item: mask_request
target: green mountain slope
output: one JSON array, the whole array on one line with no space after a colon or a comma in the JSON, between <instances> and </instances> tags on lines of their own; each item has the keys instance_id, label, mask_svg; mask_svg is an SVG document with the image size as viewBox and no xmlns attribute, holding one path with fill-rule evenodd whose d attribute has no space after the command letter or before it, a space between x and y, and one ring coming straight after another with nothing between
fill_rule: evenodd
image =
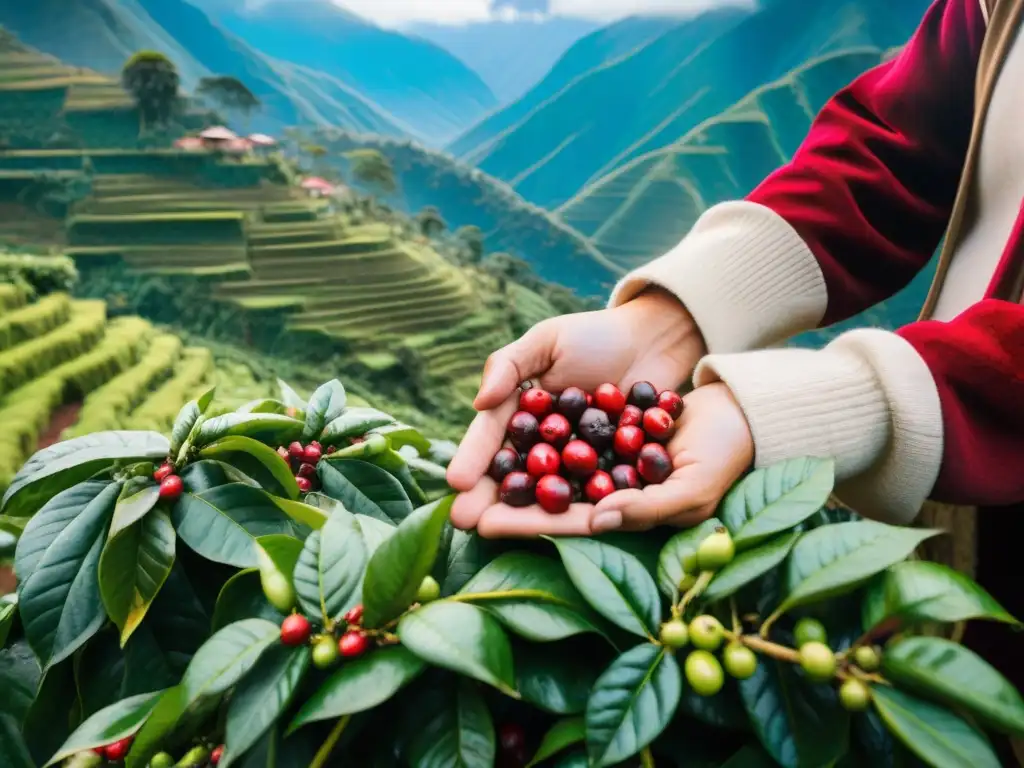
<instances>
[{"instance_id":1,"label":"green mountain slope","mask_svg":"<svg viewBox=\"0 0 1024 768\"><path fill-rule=\"evenodd\" d=\"M185 88L193 87L199 78L212 73L232 75L242 79L263 102L265 107L253 119L252 128L271 132L296 123L328 124L391 135L405 135L405 131L392 116L350 87L322 73L312 73L277 64L219 27L198 9L181 0L35 0L31 3L0 3L0 24L31 46L61 59L66 63L116 75L129 55L140 49L161 50L177 63Z\"/></svg>"},{"instance_id":2,"label":"green mountain slope","mask_svg":"<svg viewBox=\"0 0 1024 768\"><path fill-rule=\"evenodd\" d=\"M525 198L547 208L561 204L587 184L642 155L672 143L704 121L720 114L760 85L781 78L810 59L862 45L884 49L904 42L919 20L928 0L910 0L897 4L884 0L776 0L751 11L732 9L708 13L679 25L642 47L580 77L522 117L489 144L455 154L511 184Z\"/></svg>"},{"instance_id":3,"label":"green mountain slope","mask_svg":"<svg viewBox=\"0 0 1024 768\"><path fill-rule=\"evenodd\" d=\"M478 170L457 162L449 155L428 149L409 141L323 130L315 133L315 141L325 147L346 178L355 184L342 157L349 150L367 147L379 150L391 160L398 183L398 191L384 199L394 208L413 214L427 206L437 207L451 229L472 225L482 229L486 251L504 251L525 259L542 278L568 286L583 295L603 296L608 293L620 271L583 237L548 212L528 203L505 184Z\"/></svg>"},{"instance_id":4,"label":"green mountain slope","mask_svg":"<svg viewBox=\"0 0 1024 768\"><path fill-rule=\"evenodd\" d=\"M340 8L329 0L273 0L247 9L243 3L235 3L235 10L228 12L220 2L211 7L211 12L221 24L247 43L270 57L324 72L346 83L394 115L421 139L442 143L499 105L496 98L476 73L449 53L433 43L380 28Z\"/></svg>"}]
</instances>

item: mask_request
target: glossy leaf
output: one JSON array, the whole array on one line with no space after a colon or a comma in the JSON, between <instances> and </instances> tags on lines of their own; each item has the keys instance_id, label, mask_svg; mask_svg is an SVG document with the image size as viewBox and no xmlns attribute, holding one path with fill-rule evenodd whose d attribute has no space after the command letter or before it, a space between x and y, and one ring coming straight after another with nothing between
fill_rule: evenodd
<instances>
[{"instance_id":1,"label":"glossy leaf","mask_svg":"<svg viewBox=\"0 0 1024 768\"><path fill-rule=\"evenodd\" d=\"M324 493L341 502L350 512L367 515L389 523L399 523L413 512L413 504L400 482L389 472L370 463L357 460L322 460L317 467Z\"/></svg>"},{"instance_id":2,"label":"glossy leaf","mask_svg":"<svg viewBox=\"0 0 1024 768\"><path fill-rule=\"evenodd\" d=\"M386 471L397 479L414 506L418 506L427 502L427 497L417 482L406 460L397 452L390 449L368 456L361 457L359 460L372 464Z\"/></svg>"},{"instance_id":3,"label":"glossy leaf","mask_svg":"<svg viewBox=\"0 0 1024 768\"><path fill-rule=\"evenodd\" d=\"M361 437L373 429L395 423L395 419L391 416L375 409L363 407L346 408L341 415L327 423L321 434L320 440L325 447L333 443L339 443L349 438Z\"/></svg>"},{"instance_id":4,"label":"glossy leaf","mask_svg":"<svg viewBox=\"0 0 1024 768\"><path fill-rule=\"evenodd\" d=\"M29 525L19 545L19 575L28 573L27 579L19 585L19 610L26 637L42 664L44 671L71 655L99 630L106 618L101 598L97 574L100 556L120 487L117 483L98 488L96 483L88 483L89 489L77 497L66 496L64 500L92 498L70 522L65 519L66 506L55 507L54 514L38 526Z\"/></svg>"},{"instance_id":5,"label":"glossy leaf","mask_svg":"<svg viewBox=\"0 0 1024 768\"><path fill-rule=\"evenodd\" d=\"M361 600L361 586L369 555L356 516L339 509L327 521L323 528L312 533L306 540L294 569L293 580L299 604L307 616L322 623L337 619Z\"/></svg>"},{"instance_id":6,"label":"glossy leaf","mask_svg":"<svg viewBox=\"0 0 1024 768\"><path fill-rule=\"evenodd\" d=\"M96 713L83 722L71 735L60 749L46 764L44 768L78 752L112 743L135 733L153 710L162 692L155 692L133 696L117 702Z\"/></svg>"},{"instance_id":7,"label":"glossy leaf","mask_svg":"<svg viewBox=\"0 0 1024 768\"><path fill-rule=\"evenodd\" d=\"M254 413L229 413L206 420L202 425L194 440L196 447L204 447L214 442L229 436L239 436L248 437L270 445L286 445L300 437L302 433L303 423L286 415Z\"/></svg>"},{"instance_id":8,"label":"glossy leaf","mask_svg":"<svg viewBox=\"0 0 1024 768\"><path fill-rule=\"evenodd\" d=\"M910 555L922 541L941 533L941 531L890 526L872 521L858 521L824 526L804 534L795 545L789 557L787 571L787 596L780 609L782 611L801 605L823 600L855 589L873 576Z\"/></svg>"},{"instance_id":9,"label":"glossy leaf","mask_svg":"<svg viewBox=\"0 0 1024 768\"><path fill-rule=\"evenodd\" d=\"M184 688L179 685L163 691L142 727L137 733L125 761L125 768L146 768L150 759L159 749L160 744L173 730L188 708L189 699Z\"/></svg>"},{"instance_id":10,"label":"glossy leaf","mask_svg":"<svg viewBox=\"0 0 1024 768\"><path fill-rule=\"evenodd\" d=\"M965 575L938 563L915 560L896 563L871 584L863 604L863 620L865 628L871 628L890 618L897 618L907 623L926 622L954 623L973 619L986 619L1016 625L1021 623L1006 611L986 590Z\"/></svg>"},{"instance_id":11,"label":"glossy leaf","mask_svg":"<svg viewBox=\"0 0 1024 768\"><path fill-rule=\"evenodd\" d=\"M198 421L208 407L213 398L216 387L208 390L196 400L191 400L182 407L177 416L172 427L169 456L176 457Z\"/></svg>"},{"instance_id":12,"label":"glossy leaf","mask_svg":"<svg viewBox=\"0 0 1024 768\"><path fill-rule=\"evenodd\" d=\"M168 576L174 563L176 537L169 517L163 510L152 510L141 519L120 531L105 543L99 561L98 577L101 597L107 614L120 631L122 647L144 618Z\"/></svg>"},{"instance_id":13,"label":"glossy leaf","mask_svg":"<svg viewBox=\"0 0 1024 768\"><path fill-rule=\"evenodd\" d=\"M224 692L238 682L254 665L266 649L280 638L280 629L278 625L263 619L247 619L227 626L214 634L196 653L185 672L180 684L191 703L200 697Z\"/></svg>"},{"instance_id":14,"label":"glossy leaf","mask_svg":"<svg viewBox=\"0 0 1024 768\"><path fill-rule=\"evenodd\" d=\"M586 736L586 729L583 717L573 717L556 721L545 734L533 757L525 768L531 768L539 763L552 757L573 745L584 741Z\"/></svg>"},{"instance_id":15,"label":"glossy leaf","mask_svg":"<svg viewBox=\"0 0 1024 768\"><path fill-rule=\"evenodd\" d=\"M106 431L59 442L34 454L23 466L11 481L0 505L0 512L13 517L28 517L38 510L52 497L88 479L116 461L126 464L138 461L163 459L167 455L169 447L167 439L158 433L145 431Z\"/></svg>"},{"instance_id":16,"label":"glossy leaf","mask_svg":"<svg viewBox=\"0 0 1024 768\"><path fill-rule=\"evenodd\" d=\"M808 519L825 505L834 487L834 465L832 461L814 458L796 458L750 473L725 496L718 510L718 515L730 532L738 549L748 548L773 535L790 529Z\"/></svg>"},{"instance_id":17,"label":"glossy leaf","mask_svg":"<svg viewBox=\"0 0 1024 768\"><path fill-rule=\"evenodd\" d=\"M830 765L846 752L849 738L850 717L839 705L834 693L826 689L829 698L817 696L809 683L803 680L791 665L762 657L753 676L737 683L755 733L763 746L782 768L801 768Z\"/></svg>"},{"instance_id":18,"label":"glossy leaf","mask_svg":"<svg viewBox=\"0 0 1024 768\"><path fill-rule=\"evenodd\" d=\"M0 691L4 691L0 698L0 714L10 715L19 727L32 705L40 683L41 677L41 669L27 642L21 638L0 651Z\"/></svg>"},{"instance_id":19,"label":"glossy leaf","mask_svg":"<svg viewBox=\"0 0 1024 768\"><path fill-rule=\"evenodd\" d=\"M17 614L17 609L18 597L16 593L12 593L6 595L0 596L0 650L4 647Z\"/></svg>"},{"instance_id":20,"label":"glossy leaf","mask_svg":"<svg viewBox=\"0 0 1024 768\"><path fill-rule=\"evenodd\" d=\"M516 646L514 657L515 661L516 686L523 700L545 711L559 715L570 715L584 712L589 694L600 671L593 662L592 657L573 653L560 645L524 645Z\"/></svg>"},{"instance_id":21,"label":"glossy leaf","mask_svg":"<svg viewBox=\"0 0 1024 768\"><path fill-rule=\"evenodd\" d=\"M417 429L409 425L400 423L394 423L370 429L370 434L381 434L387 437L390 447L396 451L405 446L411 446L421 456L428 455L431 449L430 441Z\"/></svg>"},{"instance_id":22,"label":"glossy leaf","mask_svg":"<svg viewBox=\"0 0 1024 768\"><path fill-rule=\"evenodd\" d=\"M508 628L527 639L540 642L557 640L581 633L598 632L597 618L571 582L561 563L543 556L526 552L509 552L492 561L476 574L458 593L462 599L472 601L494 615ZM495 596L512 591L527 591L529 596L502 598ZM490 596L476 603L471 596L482 593Z\"/></svg>"},{"instance_id":23,"label":"glossy leaf","mask_svg":"<svg viewBox=\"0 0 1024 768\"><path fill-rule=\"evenodd\" d=\"M439 601L427 605L405 615L399 623L397 633L403 645L424 661L476 679L494 686L507 695L518 698L515 688L512 652L508 639L497 620L474 605Z\"/></svg>"},{"instance_id":24,"label":"glossy leaf","mask_svg":"<svg viewBox=\"0 0 1024 768\"><path fill-rule=\"evenodd\" d=\"M661 606L657 588L649 573L635 557L610 545L584 538L552 538L570 578L588 603L599 613L622 629L645 638L657 635L661 617Z\"/></svg>"},{"instance_id":25,"label":"glossy leaf","mask_svg":"<svg viewBox=\"0 0 1024 768\"><path fill-rule=\"evenodd\" d=\"M146 516L156 505L159 499L159 487L148 477L134 477L125 482L118 497L108 533L108 538L113 538Z\"/></svg>"},{"instance_id":26,"label":"glossy leaf","mask_svg":"<svg viewBox=\"0 0 1024 768\"><path fill-rule=\"evenodd\" d=\"M304 410L306 406L306 399L301 397L293 388L280 378L277 378L277 385L281 396L281 400L289 407L295 408L299 410Z\"/></svg>"},{"instance_id":27,"label":"glossy leaf","mask_svg":"<svg viewBox=\"0 0 1024 768\"><path fill-rule=\"evenodd\" d=\"M289 407L282 401L272 398L259 398L248 402L236 409L236 412L243 413L272 413L288 415L293 415L288 413Z\"/></svg>"},{"instance_id":28,"label":"glossy leaf","mask_svg":"<svg viewBox=\"0 0 1024 768\"><path fill-rule=\"evenodd\" d=\"M268 601L263 590L259 572L256 568L239 571L226 582L218 595L212 620L212 630L216 631L230 624L246 618L260 618L279 623L284 618Z\"/></svg>"},{"instance_id":29,"label":"glossy leaf","mask_svg":"<svg viewBox=\"0 0 1024 768\"><path fill-rule=\"evenodd\" d=\"M728 564L715 575L703 594L703 599L709 602L717 601L730 597L743 587L780 565L790 553L801 534L797 532L791 532L766 541L759 545L741 552Z\"/></svg>"},{"instance_id":30,"label":"glossy leaf","mask_svg":"<svg viewBox=\"0 0 1024 768\"><path fill-rule=\"evenodd\" d=\"M424 670L426 664L408 649L398 645L381 648L357 659L346 662L325 681L316 692L309 697L291 723L289 731L293 731L306 724L318 721L332 719L372 709L386 702Z\"/></svg>"},{"instance_id":31,"label":"glossy leaf","mask_svg":"<svg viewBox=\"0 0 1024 768\"><path fill-rule=\"evenodd\" d=\"M253 540L258 537L273 534L291 534L293 530L291 521L269 495L259 489L239 482L215 487L197 494L185 493L174 507L172 517L177 534L191 549L209 560L241 568L255 567L259 564Z\"/></svg>"},{"instance_id":32,"label":"glossy leaf","mask_svg":"<svg viewBox=\"0 0 1024 768\"><path fill-rule=\"evenodd\" d=\"M436 557L440 537L451 508L453 497L448 497L419 509L406 518L389 538L381 543L366 565L362 592L365 626L373 628L380 626L397 617L411 605L424 577L430 573Z\"/></svg>"},{"instance_id":33,"label":"glossy leaf","mask_svg":"<svg viewBox=\"0 0 1024 768\"><path fill-rule=\"evenodd\" d=\"M36 764L29 752L22 736L21 730L14 718L0 711L0 764L7 768L36 768Z\"/></svg>"},{"instance_id":34,"label":"glossy leaf","mask_svg":"<svg viewBox=\"0 0 1024 768\"><path fill-rule=\"evenodd\" d=\"M597 680L588 700L585 716L587 748L593 765L599 768L616 764L636 754L656 739L672 720L681 695L681 672L674 656L666 652L664 648L650 644L641 644L620 655Z\"/></svg>"},{"instance_id":35,"label":"glossy leaf","mask_svg":"<svg viewBox=\"0 0 1024 768\"><path fill-rule=\"evenodd\" d=\"M964 720L947 709L919 699L894 688L879 685L872 688L872 697L875 708L889 729L908 749L934 768L1000 768L1000 762L986 738Z\"/></svg>"},{"instance_id":36,"label":"glossy leaf","mask_svg":"<svg viewBox=\"0 0 1024 768\"><path fill-rule=\"evenodd\" d=\"M772 759L763 749L756 746L749 745L742 748L725 762L720 768L773 768L777 765Z\"/></svg>"},{"instance_id":37,"label":"glossy leaf","mask_svg":"<svg viewBox=\"0 0 1024 768\"><path fill-rule=\"evenodd\" d=\"M687 557L695 554L701 542L723 524L716 518L711 518L694 527L680 531L672 536L662 549L659 556L657 570L658 585L663 594L673 602L677 600L680 594L678 588L685 574L682 564Z\"/></svg>"},{"instance_id":38,"label":"glossy leaf","mask_svg":"<svg viewBox=\"0 0 1024 768\"><path fill-rule=\"evenodd\" d=\"M469 681L461 680L442 706L437 707L412 739L408 749L410 768L484 768L495 765L496 749L494 726L485 702L479 693Z\"/></svg>"},{"instance_id":39,"label":"glossy leaf","mask_svg":"<svg viewBox=\"0 0 1024 768\"><path fill-rule=\"evenodd\" d=\"M727 677L724 688L718 693L710 697L701 696L694 691L684 676L679 707L679 712L684 713L698 723L727 731L737 731L741 732L750 730L749 717L735 681Z\"/></svg>"},{"instance_id":40,"label":"glossy leaf","mask_svg":"<svg viewBox=\"0 0 1024 768\"><path fill-rule=\"evenodd\" d=\"M299 498L299 490L294 476L288 463L272 448L251 438L242 436L228 436L208 445L198 453L201 458L221 461L235 466L261 482L264 487L278 495L294 500ZM258 464L272 480L272 485L252 471L253 461ZM241 461L247 458L251 461Z\"/></svg>"},{"instance_id":41,"label":"glossy leaf","mask_svg":"<svg viewBox=\"0 0 1024 768\"><path fill-rule=\"evenodd\" d=\"M273 534L256 538L257 555L260 562L260 568L280 571L289 581L303 549L303 542L291 536L280 534Z\"/></svg>"},{"instance_id":42,"label":"glossy leaf","mask_svg":"<svg viewBox=\"0 0 1024 768\"><path fill-rule=\"evenodd\" d=\"M271 496L273 502L295 523L313 530L319 530L326 522L329 515L315 504L310 503L310 498L319 494L308 494L303 502Z\"/></svg>"},{"instance_id":43,"label":"glossy leaf","mask_svg":"<svg viewBox=\"0 0 1024 768\"><path fill-rule=\"evenodd\" d=\"M887 646L882 658L884 676L899 687L939 701L957 710L966 710L987 726L1000 732L1024 734L1024 699L1011 683L986 661L973 651L945 638L920 636L907 637Z\"/></svg>"},{"instance_id":44,"label":"glossy leaf","mask_svg":"<svg viewBox=\"0 0 1024 768\"><path fill-rule=\"evenodd\" d=\"M320 435L326 425L341 416L345 409L347 398L345 390L340 381L333 379L317 388L312 394L308 403L305 408L305 423L302 435L303 440L311 440Z\"/></svg>"},{"instance_id":45,"label":"glossy leaf","mask_svg":"<svg viewBox=\"0 0 1024 768\"><path fill-rule=\"evenodd\" d=\"M89 481L75 486L54 496L28 521L17 545L14 564L18 582L22 584L34 573L43 555L71 522L100 497L99 505L109 506L116 502L117 487L103 481Z\"/></svg>"},{"instance_id":46,"label":"glossy leaf","mask_svg":"<svg viewBox=\"0 0 1024 768\"><path fill-rule=\"evenodd\" d=\"M220 764L224 768L235 762L272 727L277 720L290 706L307 672L310 662L310 652L307 646L291 647L279 645L268 650L236 688L231 698L226 719L225 753Z\"/></svg>"},{"instance_id":47,"label":"glossy leaf","mask_svg":"<svg viewBox=\"0 0 1024 768\"><path fill-rule=\"evenodd\" d=\"M456 529L453 533L447 552L444 578L442 582L442 594L449 595L459 591L466 583L494 557L495 543L482 538L474 531L467 531Z\"/></svg>"}]
</instances>

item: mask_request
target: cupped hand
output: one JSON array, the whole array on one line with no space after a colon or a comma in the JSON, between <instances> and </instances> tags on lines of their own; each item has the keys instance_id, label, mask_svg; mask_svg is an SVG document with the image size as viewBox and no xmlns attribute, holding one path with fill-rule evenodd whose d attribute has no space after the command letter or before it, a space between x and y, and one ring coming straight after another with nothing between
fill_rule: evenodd
<instances>
[{"instance_id":1,"label":"cupped hand","mask_svg":"<svg viewBox=\"0 0 1024 768\"><path fill-rule=\"evenodd\" d=\"M515 342L494 353L488 360L474 405L478 411L449 466L447 477L452 488L463 493L452 521L464 528L474 528L484 510L498 499L496 490L485 475L492 457L502 445L508 421L516 409L520 382L537 378L539 386L556 393L572 385L589 391L608 381L626 389L637 381L648 381L661 389L676 389L689 378L705 347L692 318L680 302L668 293L657 289L649 291L618 308L560 316L540 323Z\"/></svg>"},{"instance_id":2,"label":"cupped hand","mask_svg":"<svg viewBox=\"0 0 1024 768\"><path fill-rule=\"evenodd\" d=\"M754 450L752 436L742 410L725 384L715 383L696 389L684 398L684 410L676 433L666 446L673 464L673 472L664 483L639 489L617 491L595 505L576 503L561 515L550 515L538 506L516 508L497 502L497 483L485 476L470 490L457 498L452 510L452 522L460 528L476 528L482 536L490 538L526 538L544 535L590 535L615 530L646 530L659 525L692 526L710 517L727 491L752 466Z\"/></svg>"}]
</instances>

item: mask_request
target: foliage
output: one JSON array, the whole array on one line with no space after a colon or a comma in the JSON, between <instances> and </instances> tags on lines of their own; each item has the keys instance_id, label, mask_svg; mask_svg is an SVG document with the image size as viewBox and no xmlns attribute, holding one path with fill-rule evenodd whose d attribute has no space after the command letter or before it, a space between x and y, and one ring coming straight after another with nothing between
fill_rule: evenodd
<instances>
[{"instance_id":1,"label":"foliage","mask_svg":"<svg viewBox=\"0 0 1024 768\"><path fill-rule=\"evenodd\" d=\"M416 218L420 231L425 237L430 238L436 237L446 230L448 226L440 212L435 206L427 206L420 211Z\"/></svg>"},{"instance_id":2,"label":"foliage","mask_svg":"<svg viewBox=\"0 0 1024 768\"><path fill-rule=\"evenodd\" d=\"M70 292L78 282L78 273L73 260L63 256L44 256L23 254L0 250L0 283L12 283L28 297L42 296L55 292Z\"/></svg>"},{"instance_id":3,"label":"foliage","mask_svg":"<svg viewBox=\"0 0 1024 768\"><path fill-rule=\"evenodd\" d=\"M243 82L233 76L220 75L201 78L196 88L197 95L210 98L217 104L227 109L240 111L247 116L261 107L261 102Z\"/></svg>"},{"instance_id":4,"label":"foliage","mask_svg":"<svg viewBox=\"0 0 1024 768\"><path fill-rule=\"evenodd\" d=\"M918 544L938 531L892 527L823 507L833 489L830 463L806 458L751 473L726 497L715 518L692 530L518 543L489 542L451 527L440 447L380 410L350 403L341 382L331 380L305 400L283 383L280 394L215 417L208 393L182 408L168 438L149 432L104 432L57 444L28 460L3 498L2 519L28 519L16 547L17 597L0 606L2 714L8 765L52 764L126 737L133 739L125 765L144 768L159 750L179 755L226 744L220 766L492 766L780 765L789 766L904 764L907 753L932 766L999 766L987 735L1024 732L1024 700L986 661L952 641L920 631L931 625L974 619L1017 623L977 585L934 564L906 561ZM318 439L325 450L314 471L321 490L300 497L288 465L272 447ZM820 619L835 654L825 676L793 642L795 622ZM180 498L163 499L151 475L161 460L170 461L185 483ZM718 571L695 571L694 561L707 562L707 543L733 541L738 555ZM753 668L730 661L738 649L755 654ZM724 664L737 678L724 681L716 650L725 641ZM286 611L298 635L281 630Z\"/></svg>"},{"instance_id":5,"label":"foliage","mask_svg":"<svg viewBox=\"0 0 1024 768\"><path fill-rule=\"evenodd\" d=\"M176 68L171 60L161 53L153 51L139 51L127 60L123 68L121 77L123 86L133 97L139 110L143 129L148 124L161 125L166 124L172 116L177 103L180 78Z\"/></svg>"},{"instance_id":6,"label":"foliage","mask_svg":"<svg viewBox=\"0 0 1024 768\"><path fill-rule=\"evenodd\" d=\"M386 194L393 192L397 186L392 165L385 155L376 149L357 149L345 153L345 157L352 163L352 174L356 179L377 189Z\"/></svg>"}]
</instances>

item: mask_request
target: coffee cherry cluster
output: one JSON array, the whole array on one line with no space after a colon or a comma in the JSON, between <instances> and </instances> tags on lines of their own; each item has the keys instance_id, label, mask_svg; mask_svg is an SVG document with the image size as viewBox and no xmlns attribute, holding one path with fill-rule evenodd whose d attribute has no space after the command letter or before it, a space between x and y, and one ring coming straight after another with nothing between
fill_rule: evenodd
<instances>
[{"instance_id":1,"label":"coffee cherry cluster","mask_svg":"<svg viewBox=\"0 0 1024 768\"><path fill-rule=\"evenodd\" d=\"M596 503L615 491L664 482L672 472L672 462L664 445L672 435L683 408L682 398L674 391L659 392L649 382L637 382L626 394L613 384L601 384L592 394L571 386L557 395L525 384L520 393L519 408L510 419L506 434L509 445L500 449L491 462L489 474L500 486L501 501L519 508L535 503L551 514L563 514L574 500Z\"/></svg>"},{"instance_id":2,"label":"coffee cherry cluster","mask_svg":"<svg viewBox=\"0 0 1024 768\"><path fill-rule=\"evenodd\" d=\"M218 766L222 760L225 747L221 744L211 748L205 745L197 745L191 748L179 761L167 752L159 752L151 758L148 764L148 768L173 768L177 767L202 768L209 766ZM107 745L94 748L92 751L110 763L120 764L126 758L134 739L130 736Z\"/></svg>"},{"instance_id":3,"label":"coffee cherry cluster","mask_svg":"<svg viewBox=\"0 0 1024 768\"><path fill-rule=\"evenodd\" d=\"M159 489L158 494L160 499L172 503L176 502L183 493L184 487L182 478L176 474L174 465L170 462L165 462L153 472L153 479L159 483Z\"/></svg>"},{"instance_id":4,"label":"coffee cherry cluster","mask_svg":"<svg viewBox=\"0 0 1024 768\"><path fill-rule=\"evenodd\" d=\"M295 476L298 487L301 493L306 494L319 488L319 483L316 471L317 464L324 454L321 444L314 440L305 446L297 440L286 446L278 446L277 451L283 460L288 463ZM327 454L335 452L334 446L330 446L327 450Z\"/></svg>"}]
</instances>

